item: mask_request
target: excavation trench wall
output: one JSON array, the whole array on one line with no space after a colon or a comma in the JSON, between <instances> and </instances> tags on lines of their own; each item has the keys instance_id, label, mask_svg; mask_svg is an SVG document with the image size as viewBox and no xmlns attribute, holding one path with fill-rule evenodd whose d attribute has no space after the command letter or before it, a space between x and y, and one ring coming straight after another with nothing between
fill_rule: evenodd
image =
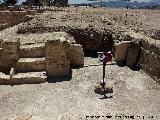
<instances>
[{"instance_id":1,"label":"excavation trench wall","mask_svg":"<svg viewBox=\"0 0 160 120\"><path fill-rule=\"evenodd\" d=\"M74 36L75 39L77 43L82 45L85 53L88 54L95 53L99 51L111 51L114 43L113 41L112 32L111 30L101 31L99 31L95 29L90 28L92 29L76 29L68 31L67 32L73 36Z\"/></svg>"},{"instance_id":2,"label":"excavation trench wall","mask_svg":"<svg viewBox=\"0 0 160 120\"><path fill-rule=\"evenodd\" d=\"M86 55L90 54L94 54L99 51L108 51L112 50L112 48L114 44L113 38L113 34L114 34L112 30L108 29L103 30L99 30L95 28L75 28L62 26L56 27L46 27L38 25L36 26L38 27L24 27L20 26L17 32L19 34L32 33L36 33L53 32L65 32L69 34L74 37L75 40L77 44L81 44Z\"/></svg>"},{"instance_id":3,"label":"excavation trench wall","mask_svg":"<svg viewBox=\"0 0 160 120\"><path fill-rule=\"evenodd\" d=\"M119 32L109 29L102 29L104 30L94 28L92 27L80 28L82 27L68 27L64 26L52 27L44 27L44 26L40 24L36 24L33 28L32 26L27 27L25 25L20 27L17 32L18 33L34 33L41 32L39 33L50 32L54 32L63 31L68 33L75 38L76 42L77 43L82 45L85 53L87 55L91 55L91 53L95 53L98 51L105 51L114 50L115 47L114 46L116 42L125 41L136 41L137 42L135 43L131 44L130 48L128 49L129 51L128 55L126 59L126 65L130 66L133 61L133 56L134 56L134 63L137 56L136 63L140 65L140 67L144 70L150 75L155 78L155 77L159 79L160 77L160 57L159 59L160 53L160 47L158 47L155 45L148 42L143 38L137 37L132 36L132 34L123 34L126 32ZM140 48L140 52L139 50L136 50ZM134 54L138 54L137 55L132 55ZM137 41L138 41L139 41L138 44ZM136 46L137 44L138 46L138 47ZM141 43L140 45L139 42ZM131 60L132 62L129 61Z\"/></svg>"},{"instance_id":4,"label":"excavation trench wall","mask_svg":"<svg viewBox=\"0 0 160 120\"><path fill-rule=\"evenodd\" d=\"M159 46L155 43L149 43L148 41L142 40L141 41L141 51L140 56L139 63L142 69L144 70L150 75L158 81L156 82L160 82L160 46Z\"/></svg>"},{"instance_id":5,"label":"excavation trench wall","mask_svg":"<svg viewBox=\"0 0 160 120\"><path fill-rule=\"evenodd\" d=\"M133 42L133 46L130 46L129 47L130 51L127 51L127 55L129 52L129 56L128 54L127 57L130 56L129 59L125 60L128 61L128 62L133 60L134 58L135 60L135 55L137 55L136 62L137 62L136 64L140 66L141 70L142 69L152 77L158 82L160 82L160 41L155 39L153 39L149 37L142 35L141 34L132 32L133 33L126 34L126 36L129 36L130 40L131 41ZM131 47L131 50L130 48Z\"/></svg>"}]
</instances>

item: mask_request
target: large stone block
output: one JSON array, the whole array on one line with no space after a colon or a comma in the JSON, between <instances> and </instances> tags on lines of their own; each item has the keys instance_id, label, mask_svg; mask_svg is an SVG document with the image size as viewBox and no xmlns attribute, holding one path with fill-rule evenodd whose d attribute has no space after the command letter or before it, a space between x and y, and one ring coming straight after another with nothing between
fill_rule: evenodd
<instances>
[{"instance_id":1,"label":"large stone block","mask_svg":"<svg viewBox=\"0 0 160 120\"><path fill-rule=\"evenodd\" d=\"M42 83L46 82L47 78L46 73L45 71L40 71L42 72L31 72L23 73L19 73L15 75L10 79L5 80L5 84L11 85L26 84L31 84Z\"/></svg>"},{"instance_id":2,"label":"large stone block","mask_svg":"<svg viewBox=\"0 0 160 120\"><path fill-rule=\"evenodd\" d=\"M77 66L82 67L84 64L84 54L83 50L82 45L78 44L71 44L70 54L70 58L71 66Z\"/></svg>"},{"instance_id":3,"label":"large stone block","mask_svg":"<svg viewBox=\"0 0 160 120\"><path fill-rule=\"evenodd\" d=\"M70 71L70 46L69 42L65 41L61 41L60 39L50 39L52 40L48 40L45 46L46 47L45 50L46 66L46 71L48 76L54 76L52 77L61 76L65 76L69 75Z\"/></svg>"},{"instance_id":4,"label":"large stone block","mask_svg":"<svg viewBox=\"0 0 160 120\"><path fill-rule=\"evenodd\" d=\"M115 55L115 59L117 63L117 64L122 65L124 65L126 60L127 50L130 43L130 41L125 41L121 42L117 44L116 44L115 48L116 47Z\"/></svg>"},{"instance_id":5,"label":"large stone block","mask_svg":"<svg viewBox=\"0 0 160 120\"><path fill-rule=\"evenodd\" d=\"M38 71L45 71L45 58L20 58L16 64L16 71L19 72L23 72Z\"/></svg>"},{"instance_id":6,"label":"large stone block","mask_svg":"<svg viewBox=\"0 0 160 120\"><path fill-rule=\"evenodd\" d=\"M1 56L0 59L0 70L6 70L10 69L13 65L14 66L17 61L18 61L19 57L19 48L20 44L18 40L14 40L16 41L6 41L2 42Z\"/></svg>"},{"instance_id":7,"label":"large stone block","mask_svg":"<svg viewBox=\"0 0 160 120\"><path fill-rule=\"evenodd\" d=\"M22 45L20 48L20 57L25 58L35 58L44 57L45 55L45 44L41 43L43 44L39 44L27 45Z\"/></svg>"},{"instance_id":8,"label":"large stone block","mask_svg":"<svg viewBox=\"0 0 160 120\"><path fill-rule=\"evenodd\" d=\"M140 45L138 41L136 42L135 40L134 42L130 42L127 50L126 64L127 66L132 67L136 67L137 65L139 52L140 50Z\"/></svg>"}]
</instances>

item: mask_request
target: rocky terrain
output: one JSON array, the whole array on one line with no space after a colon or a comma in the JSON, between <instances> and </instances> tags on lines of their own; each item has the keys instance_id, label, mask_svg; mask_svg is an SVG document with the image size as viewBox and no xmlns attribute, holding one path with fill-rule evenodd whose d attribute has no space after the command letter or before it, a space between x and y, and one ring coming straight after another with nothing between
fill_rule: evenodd
<instances>
[{"instance_id":1,"label":"rocky terrain","mask_svg":"<svg viewBox=\"0 0 160 120\"><path fill-rule=\"evenodd\" d=\"M80 28L91 27L89 28L107 29L115 27L115 29L119 27L120 27L121 31L130 29L138 32L142 32L143 34L147 35L156 39L159 39L160 25L159 26L160 18L159 20L160 15L160 11L158 10L146 10L126 9L111 9L95 8L97 9L91 8L55 8L57 9L53 8L45 12L39 16L38 16L33 20L29 22L24 24L23 27L18 30L19 33L32 32L36 32L36 28L44 27L49 30L51 29L57 31L58 29L61 30L65 28L75 27ZM40 32L39 28L37 30Z\"/></svg>"},{"instance_id":2,"label":"rocky terrain","mask_svg":"<svg viewBox=\"0 0 160 120\"><path fill-rule=\"evenodd\" d=\"M0 119L5 120L9 119L10 120L42 120L46 119L53 120L86 120L99 119L97 118L92 118L89 116L100 116L99 120L105 120L107 119L101 116L114 116L110 120L122 120L120 119L128 120L132 118L121 118L117 116L134 116L134 120L139 120L143 119L148 120L160 120L160 87L158 83L159 78L153 79L155 77L150 77L151 73L156 73L152 75L159 77L160 57L160 15L160 10L138 10L125 9L83 8L65 7L67 8L47 8L42 14L36 14L32 20L1 31L0 32L0 42L7 40L12 40L16 38L21 38L21 44L38 43L35 39L37 35L42 36L39 41L43 41L48 32L66 32L75 38L76 42L82 45L86 54L84 67L79 69L73 69L71 79L61 78L49 79L46 83L40 84L7 86L2 84L0 87ZM147 52L142 54L144 58L141 62L149 68L146 73L142 70L138 71L133 71L128 66L120 67L115 64L108 63L106 67L106 81L113 82L113 93L106 94L108 97L103 99L103 95L99 95L94 92L94 86L102 80L102 64L99 63L97 57L94 53L98 51L109 50L113 50L116 42L131 40L133 39L144 40L142 47ZM153 67L153 70L149 69Z\"/></svg>"}]
</instances>

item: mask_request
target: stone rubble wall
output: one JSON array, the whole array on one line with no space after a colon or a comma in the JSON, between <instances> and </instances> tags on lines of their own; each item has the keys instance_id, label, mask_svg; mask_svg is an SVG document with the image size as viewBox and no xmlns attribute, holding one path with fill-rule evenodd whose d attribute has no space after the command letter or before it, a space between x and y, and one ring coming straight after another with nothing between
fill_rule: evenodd
<instances>
[{"instance_id":1,"label":"stone rubble wall","mask_svg":"<svg viewBox=\"0 0 160 120\"><path fill-rule=\"evenodd\" d=\"M28 11L12 11L6 10L8 11L0 11L0 30L13 26L23 22L26 22L32 19L34 17L32 16L36 14L36 11L32 10Z\"/></svg>"}]
</instances>

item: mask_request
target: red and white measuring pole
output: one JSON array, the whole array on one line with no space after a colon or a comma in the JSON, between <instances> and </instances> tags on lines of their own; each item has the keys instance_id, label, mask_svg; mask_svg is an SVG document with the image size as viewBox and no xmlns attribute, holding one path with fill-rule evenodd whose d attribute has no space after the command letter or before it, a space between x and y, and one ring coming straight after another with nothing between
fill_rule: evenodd
<instances>
[{"instance_id":1,"label":"red and white measuring pole","mask_svg":"<svg viewBox=\"0 0 160 120\"><path fill-rule=\"evenodd\" d=\"M102 62L103 62L103 85L102 86L105 91L104 85L105 87L105 80L104 82L105 74L105 67L107 62L111 62L112 60L112 56L111 51L107 52L98 52L99 61Z\"/></svg>"}]
</instances>

